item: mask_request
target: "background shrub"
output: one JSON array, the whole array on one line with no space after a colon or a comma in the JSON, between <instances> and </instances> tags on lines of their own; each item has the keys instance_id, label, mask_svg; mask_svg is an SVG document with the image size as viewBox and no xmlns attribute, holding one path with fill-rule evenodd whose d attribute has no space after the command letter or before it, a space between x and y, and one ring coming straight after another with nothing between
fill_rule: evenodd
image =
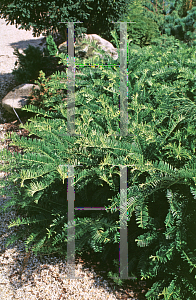
<instances>
[{"instance_id":1,"label":"background shrub","mask_svg":"<svg viewBox=\"0 0 196 300\"><path fill-rule=\"evenodd\" d=\"M45 69L46 67L46 60L44 60L43 55L41 49L38 48L40 47L36 47L29 45L28 44L28 48L24 50L24 54L20 53L17 47L14 51L14 55L18 56L18 61L14 62L16 67L18 64L18 68L15 68L12 73L14 74L15 79L19 84L24 83L29 83L38 78L39 72L42 68Z\"/></svg>"},{"instance_id":2,"label":"background shrub","mask_svg":"<svg viewBox=\"0 0 196 300\"><path fill-rule=\"evenodd\" d=\"M13 53L16 55L18 59L15 63L15 68L12 72L16 81L18 84L27 83L31 83L38 79L40 70L43 70L47 76L51 75L56 69L57 64L58 66L58 61L59 59L55 57L44 57L42 51L39 47L35 47L31 45L28 45L28 48L23 51L25 53L20 53L18 49L16 48Z\"/></svg>"},{"instance_id":3,"label":"background shrub","mask_svg":"<svg viewBox=\"0 0 196 300\"><path fill-rule=\"evenodd\" d=\"M116 1L110 0L102 0L98 1L92 0L82 0L78 1L74 0L59 1L43 0L42 5L36 0L29 2L22 0L13 1L1 0L0 7L1 13L4 18L10 22L14 23L15 20L17 26L21 24L20 28L28 30L32 28L35 35L39 35L42 33L50 34L56 32L62 33L66 39L67 31L67 24L59 23L68 21L83 22L75 25L75 37L82 33L93 33L102 34L103 38L110 39L111 37L110 32L113 28L112 21L117 22L120 16L124 14L127 6L128 0L120 0Z\"/></svg>"},{"instance_id":4,"label":"background shrub","mask_svg":"<svg viewBox=\"0 0 196 300\"><path fill-rule=\"evenodd\" d=\"M52 36L50 35L46 37L46 48L44 48L44 55L47 56L54 56L58 51L58 49L56 45Z\"/></svg>"},{"instance_id":5,"label":"background shrub","mask_svg":"<svg viewBox=\"0 0 196 300\"><path fill-rule=\"evenodd\" d=\"M138 45L141 47L151 44L151 41L155 38L159 37L160 35L159 27L158 25L153 19L146 15L146 11L144 6L142 5L144 1L140 0L135 0L137 1L129 1L129 5L127 7L126 15L119 20L122 22L130 22L132 23L127 23L127 32L133 44ZM119 24L115 24L115 28L117 32L118 36L119 39L120 37L120 28Z\"/></svg>"}]
</instances>

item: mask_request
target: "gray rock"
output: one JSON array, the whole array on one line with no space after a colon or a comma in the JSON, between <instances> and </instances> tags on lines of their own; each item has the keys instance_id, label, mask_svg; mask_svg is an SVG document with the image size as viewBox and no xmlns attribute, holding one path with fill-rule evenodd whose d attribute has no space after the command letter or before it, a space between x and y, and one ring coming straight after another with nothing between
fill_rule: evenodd
<instances>
[{"instance_id":1,"label":"gray rock","mask_svg":"<svg viewBox=\"0 0 196 300\"><path fill-rule=\"evenodd\" d=\"M74 43L75 49L75 53L76 57L80 57L87 58L91 57L97 54L102 58L103 58L101 54L97 52L95 52L96 48L92 45L93 41L95 43L96 47L100 48L108 53L114 60L118 60L118 54L116 50L112 44L98 35L96 34L85 34ZM67 53L67 41L64 42L58 46L59 52L60 53ZM87 44L86 41L90 42L90 45Z\"/></svg>"},{"instance_id":2,"label":"gray rock","mask_svg":"<svg viewBox=\"0 0 196 300\"><path fill-rule=\"evenodd\" d=\"M67 41L66 41L62 43L58 46L58 48L60 53L66 53L67 51Z\"/></svg>"},{"instance_id":3,"label":"gray rock","mask_svg":"<svg viewBox=\"0 0 196 300\"><path fill-rule=\"evenodd\" d=\"M40 89L38 85L32 84L22 84L16 87L5 96L2 100L2 105L9 113L14 114L15 114L13 107L16 111L17 112L21 112L21 108L29 103L29 99L28 98L31 92L33 87L36 89Z\"/></svg>"}]
</instances>

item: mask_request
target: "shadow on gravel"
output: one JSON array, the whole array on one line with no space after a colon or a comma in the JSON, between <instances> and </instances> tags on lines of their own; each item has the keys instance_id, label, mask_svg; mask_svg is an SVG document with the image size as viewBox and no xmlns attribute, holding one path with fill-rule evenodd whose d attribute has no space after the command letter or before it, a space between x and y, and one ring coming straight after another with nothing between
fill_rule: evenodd
<instances>
[{"instance_id":1,"label":"shadow on gravel","mask_svg":"<svg viewBox=\"0 0 196 300\"><path fill-rule=\"evenodd\" d=\"M0 120L0 124L9 123L14 122L17 118L15 114L13 114L13 115L9 113L3 108L1 104L3 99L10 91L22 83L16 81L12 72L6 73L2 73L0 69ZM39 47L42 51L45 46L46 38L47 37L39 37L41 38L34 40L35 39L30 39L23 41L23 40L16 42L7 44L12 47L13 47L13 51L14 53L14 48L16 48L22 53L27 47L28 49L28 45L31 45L35 47ZM60 59L61 58L51 57L47 66L45 70L43 70L47 77L51 75L57 71L65 71L66 67L61 64L57 64ZM58 34L54 36L54 39L57 45L58 45L63 41L61 36ZM1 55L0 60L0 64L5 58L5 63L7 59L8 60L9 60L9 56L5 54L6 55ZM18 60L17 56L15 56L16 60L14 61ZM13 70L15 66L13 64ZM27 82L21 82L24 83L29 83Z\"/></svg>"},{"instance_id":2,"label":"shadow on gravel","mask_svg":"<svg viewBox=\"0 0 196 300\"><path fill-rule=\"evenodd\" d=\"M1 104L3 98L14 88L19 84L15 81L13 73L12 72L4 73L2 72L4 63L6 67L6 64L9 60L10 59L9 55L3 53L0 58L0 62L2 66L0 70L0 102ZM13 43L9 43L6 45L13 47L13 51L14 53L14 48L18 48L20 52L25 49L30 45L41 48L41 49L45 46L45 42L46 38L45 37L41 37L38 39L30 39L23 41L23 40ZM6 113L6 110L0 104L0 124L3 124L7 122L11 122L15 120L16 120L16 116ZM15 57L16 59L17 61L17 57ZM14 70L14 66L13 64L13 68Z\"/></svg>"},{"instance_id":3,"label":"shadow on gravel","mask_svg":"<svg viewBox=\"0 0 196 300\"><path fill-rule=\"evenodd\" d=\"M36 39L29 39L24 41L20 41L13 43L7 44L10 45L12 48L13 46L13 50L14 52L14 48L18 48L18 50L24 50L29 46L27 45L31 45L35 47L40 47L38 48L43 49L45 46L46 38L42 36L43 37L39 37L41 38L34 40Z\"/></svg>"}]
</instances>

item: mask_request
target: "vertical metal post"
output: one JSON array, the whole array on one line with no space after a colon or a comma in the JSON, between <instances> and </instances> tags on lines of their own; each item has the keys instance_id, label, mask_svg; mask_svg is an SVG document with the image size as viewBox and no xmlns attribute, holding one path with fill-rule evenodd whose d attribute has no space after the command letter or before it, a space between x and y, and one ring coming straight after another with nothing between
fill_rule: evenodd
<instances>
[{"instance_id":1,"label":"vertical metal post","mask_svg":"<svg viewBox=\"0 0 196 300\"><path fill-rule=\"evenodd\" d=\"M128 79L127 72L127 25L124 21L123 23L120 23L120 135L125 136L127 136L128 132L128 90L127 83Z\"/></svg>"},{"instance_id":2,"label":"vertical metal post","mask_svg":"<svg viewBox=\"0 0 196 300\"><path fill-rule=\"evenodd\" d=\"M127 234L128 236L127 219L127 166L120 166L120 245L119 249L120 259L120 278L123 279L127 279L128 277L128 241Z\"/></svg>"},{"instance_id":3,"label":"vertical metal post","mask_svg":"<svg viewBox=\"0 0 196 300\"><path fill-rule=\"evenodd\" d=\"M75 131L75 68L74 49L74 23L69 21L68 26L68 61L67 80L67 96L68 100L67 107L67 131L68 135L74 135Z\"/></svg>"},{"instance_id":4,"label":"vertical metal post","mask_svg":"<svg viewBox=\"0 0 196 300\"><path fill-rule=\"evenodd\" d=\"M120 22L120 135L125 136L129 135L128 132L128 81L127 58L127 22ZM121 279L133 279L132 277L128 277L128 240L127 235L128 231L127 226L127 166L120 166L120 244L119 249L120 269L119 271ZM114 280L117 277L113 277ZM134 22L128 22L131 23L136 23Z\"/></svg>"},{"instance_id":5,"label":"vertical metal post","mask_svg":"<svg viewBox=\"0 0 196 300\"><path fill-rule=\"evenodd\" d=\"M67 102L68 100L67 106L67 136L77 135L75 133L75 70L74 47L74 22L68 22L68 59L67 82ZM75 199L74 184L74 165L68 165L68 187L67 191L68 211L68 222L67 237L68 235L67 242L67 263L68 269L69 279L83 279L79 277L75 277L75 235L74 204ZM58 136L65 136L66 134L61 134ZM59 23L64 23L63 21Z\"/></svg>"}]
</instances>

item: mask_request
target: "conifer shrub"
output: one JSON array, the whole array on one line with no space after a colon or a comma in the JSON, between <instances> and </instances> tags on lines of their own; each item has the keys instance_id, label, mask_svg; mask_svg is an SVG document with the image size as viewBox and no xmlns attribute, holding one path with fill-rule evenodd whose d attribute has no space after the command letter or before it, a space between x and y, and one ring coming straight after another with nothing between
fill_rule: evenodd
<instances>
[{"instance_id":1,"label":"conifer shrub","mask_svg":"<svg viewBox=\"0 0 196 300\"><path fill-rule=\"evenodd\" d=\"M125 14L121 20L121 22L130 22L132 23L127 23L127 32L129 36L132 40L133 44L143 47L149 45L154 38L156 38L160 37L160 33L158 24L151 18L146 14L146 5L145 7L143 1L139 0L135 0L137 1L130 1L129 5L127 7L126 16ZM118 33L118 37L120 37L120 28L119 24L115 24L116 29Z\"/></svg>"},{"instance_id":2,"label":"conifer shrub","mask_svg":"<svg viewBox=\"0 0 196 300\"><path fill-rule=\"evenodd\" d=\"M195 38L196 33L195 32L196 9L194 5L191 10L187 11L187 15L182 17L182 16L177 15L175 11L173 14L165 16L165 20L163 28L163 32L169 35L173 35L176 39L186 42L189 46L194 46L196 45Z\"/></svg>"},{"instance_id":3,"label":"conifer shrub","mask_svg":"<svg viewBox=\"0 0 196 300\"><path fill-rule=\"evenodd\" d=\"M52 35L50 35L46 37L46 48L44 48L44 55L47 56L54 56L58 51L58 49L56 43L55 43L53 38Z\"/></svg>"},{"instance_id":4,"label":"conifer shrub","mask_svg":"<svg viewBox=\"0 0 196 300\"><path fill-rule=\"evenodd\" d=\"M35 47L31 45L28 45L28 48L23 51L25 53L20 53L18 49L16 47L13 53L17 56L17 60L15 63L15 67L13 71L12 72L16 81L18 84L27 83L34 83L34 81L38 79L39 75L39 73L41 70L48 76L54 73L55 70L59 59L56 59L56 57L44 56L42 51L39 47Z\"/></svg>"},{"instance_id":5,"label":"conifer shrub","mask_svg":"<svg viewBox=\"0 0 196 300\"><path fill-rule=\"evenodd\" d=\"M27 49L23 50L24 54L20 53L18 49L16 47L15 49L13 53L13 54L17 56L18 59L15 63L15 67L16 66L12 73L14 74L15 79L19 84L24 83L29 83L36 79L37 79L40 70L46 68L46 63L44 60L42 52L40 48L29 45Z\"/></svg>"},{"instance_id":6,"label":"conifer shrub","mask_svg":"<svg viewBox=\"0 0 196 300\"><path fill-rule=\"evenodd\" d=\"M33 105L46 110L59 111L60 105L67 101L67 74L63 71L64 72L57 71L47 77L44 71L40 71L37 80L34 81L40 88L40 90L35 90L31 92L30 99L30 103ZM112 64L117 61L115 61L110 57L108 53L101 49L94 43L95 50L97 54L92 56L88 58L82 59L75 57L76 69L76 77L80 76L83 72L83 70L89 69L88 65L93 63L93 68L96 64L100 69L100 64L104 65L105 64ZM67 64L67 54L61 53L56 55L56 58L59 59L58 64L66 66ZM80 83L76 84L75 90L78 91L84 86L86 86L85 79L80 79ZM91 84L94 79L98 82L98 78L100 78L99 72L92 75L92 71L86 76L91 77ZM103 93L109 94L105 89ZM98 54L102 55L102 60ZM86 42L90 44L90 40ZM58 118L62 113L58 114ZM76 106L81 105L80 103ZM98 86L99 84L95 85Z\"/></svg>"},{"instance_id":7,"label":"conifer shrub","mask_svg":"<svg viewBox=\"0 0 196 300\"><path fill-rule=\"evenodd\" d=\"M28 123L21 126L41 139L20 138L15 134L11 136L13 144L23 148L24 155L12 154L4 149L1 158L7 162L1 169L10 172L8 179L4 181L5 188L11 183L15 186L7 193L13 197L2 210L6 210L14 204L21 208L24 218L11 221L9 227L24 225L27 229L25 238L26 250L30 249L35 253L58 253L66 255L67 239L67 227L73 225L68 223L67 190L68 165L74 165L75 206L94 206L105 207L107 211L85 212L75 211L75 236L76 252L81 253L90 247L94 252L99 253L103 260L118 259L118 250L120 239L120 224L118 207L120 207L120 178L119 165L128 165L127 212L129 264L129 276L133 274L143 280L152 280L152 285L146 296L147 300L158 299L194 299L196 294L196 239L195 235L196 225L196 201L195 114L195 96L194 73L195 68L194 49L180 44L163 47L159 44L145 47L141 49L129 49L128 78L128 113L129 119L128 128L129 136L117 136L119 121L119 68L114 66L91 68L84 67L76 77L75 135L67 136L67 105L65 101L61 103L44 99L42 109L30 104L25 110L37 113ZM55 91L59 89L56 78L61 75L57 74L46 82L44 76L40 79L47 87L51 85ZM7 239L7 245L22 237L24 233L21 228L14 236ZM108 276L118 276L118 266L115 275L108 271Z\"/></svg>"}]
</instances>

